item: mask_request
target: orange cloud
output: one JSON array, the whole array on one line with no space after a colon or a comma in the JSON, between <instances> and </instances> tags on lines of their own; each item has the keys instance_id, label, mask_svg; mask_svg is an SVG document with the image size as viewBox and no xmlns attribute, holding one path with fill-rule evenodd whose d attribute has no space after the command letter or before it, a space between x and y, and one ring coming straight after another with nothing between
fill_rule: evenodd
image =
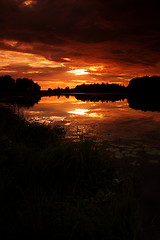
<instances>
[{"instance_id":1,"label":"orange cloud","mask_svg":"<svg viewBox=\"0 0 160 240\"><path fill-rule=\"evenodd\" d=\"M106 82L113 82L127 85L130 79L137 76L159 74L159 68L160 64L159 55L160 48L159 41L160 36L159 15L159 10L158 5L149 2L136 0L130 4L127 0L116 0L112 1L96 0L75 1L71 0L17 0L13 1L9 0L0 0L0 13L1 19L0 24L1 28L0 39L0 73L3 74L13 73L13 77L28 77L39 82L43 89L49 87L53 88L58 87L74 86L83 83Z\"/></svg>"}]
</instances>

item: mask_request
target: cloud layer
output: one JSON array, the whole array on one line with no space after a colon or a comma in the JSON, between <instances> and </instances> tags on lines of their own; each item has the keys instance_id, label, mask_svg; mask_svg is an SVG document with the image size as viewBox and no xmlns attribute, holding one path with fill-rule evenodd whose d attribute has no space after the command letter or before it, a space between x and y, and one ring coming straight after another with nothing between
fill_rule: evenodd
<instances>
[{"instance_id":1,"label":"cloud layer","mask_svg":"<svg viewBox=\"0 0 160 240\"><path fill-rule=\"evenodd\" d=\"M1 61L0 69L1 73L12 71L16 75L21 74L29 76L41 81L43 85L45 80L62 83L73 85L82 81L90 82L97 81L111 81L127 83L130 78L140 75L153 74L159 74L160 58L159 60L160 44L160 30L158 1L118 0L109 1L104 0L28 0L0 0L0 43L1 53L0 57ZM68 71L78 69L84 69L90 74L78 76ZM33 61L37 62L39 58L39 65L33 65ZM102 66L93 71L93 67ZM25 56L28 56L28 60L24 61ZM19 54L19 62L17 59L17 54ZM9 57L13 55L13 60ZM16 59L14 62L14 55Z\"/></svg>"}]
</instances>

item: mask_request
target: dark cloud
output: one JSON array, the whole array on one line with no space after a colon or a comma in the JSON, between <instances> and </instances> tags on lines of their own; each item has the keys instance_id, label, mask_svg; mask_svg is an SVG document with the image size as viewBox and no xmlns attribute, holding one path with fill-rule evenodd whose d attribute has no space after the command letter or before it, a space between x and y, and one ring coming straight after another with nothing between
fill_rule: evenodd
<instances>
[{"instance_id":1,"label":"dark cloud","mask_svg":"<svg viewBox=\"0 0 160 240\"><path fill-rule=\"evenodd\" d=\"M94 63L116 63L123 67L134 65L147 67L148 66L154 67L159 63L160 41L160 35L159 12L158 1L118 0L67 0L36 0L30 5L25 5L23 0L0 0L0 48L7 50L32 53L38 54L44 56L48 59L58 62L67 62L64 58L71 58L78 62L81 58L81 64ZM17 44L6 44L5 40L10 41L12 40L17 41Z\"/></svg>"}]
</instances>

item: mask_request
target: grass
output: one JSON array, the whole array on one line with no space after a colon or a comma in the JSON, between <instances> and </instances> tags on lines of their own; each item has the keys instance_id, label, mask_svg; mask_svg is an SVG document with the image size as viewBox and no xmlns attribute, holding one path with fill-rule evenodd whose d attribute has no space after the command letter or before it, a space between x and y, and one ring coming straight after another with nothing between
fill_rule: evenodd
<instances>
[{"instance_id":1,"label":"grass","mask_svg":"<svg viewBox=\"0 0 160 240\"><path fill-rule=\"evenodd\" d=\"M120 172L115 171L109 158L109 154L102 148L98 147L91 141L73 142L68 142L64 140L64 133L63 129L57 128L52 129L44 125L30 124L19 115L14 113L10 108L0 107L0 214L0 239L8 239L30 237L45 237L49 239L60 239L69 240L76 239L109 240L129 240L136 239L137 232L139 231L139 224L136 205L133 193L133 187L132 180L121 183L120 178Z\"/></svg>"}]
</instances>

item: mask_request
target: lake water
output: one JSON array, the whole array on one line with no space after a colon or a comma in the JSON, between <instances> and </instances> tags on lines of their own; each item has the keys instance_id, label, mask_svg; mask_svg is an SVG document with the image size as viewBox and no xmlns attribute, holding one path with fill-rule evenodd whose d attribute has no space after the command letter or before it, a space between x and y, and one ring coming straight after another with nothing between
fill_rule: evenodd
<instances>
[{"instance_id":1,"label":"lake water","mask_svg":"<svg viewBox=\"0 0 160 240\"><path fill-rule=\"evenodd\" d=\"M38 104L36 104L28 109L23 109L23 112L26 119L30 121L34 121L46 124L62 126L66 131L66 138L70 138L76 141L85 138L90 138L97 142L105 142L109 149L117 154L117 158L122 156L124 154L134 157L141 152L153 155L160 155L160 112L156 111L147 111L137 110L130 108L127 99L120 101L96 102L77 100L74 96L70 96L67 98L64 96L59 97L55 96L49 97L42 97ZM124 153L120 151L123 148ZM124 148L126 148L126 153L125 152Z\"/></svg>"}]
</instances>

